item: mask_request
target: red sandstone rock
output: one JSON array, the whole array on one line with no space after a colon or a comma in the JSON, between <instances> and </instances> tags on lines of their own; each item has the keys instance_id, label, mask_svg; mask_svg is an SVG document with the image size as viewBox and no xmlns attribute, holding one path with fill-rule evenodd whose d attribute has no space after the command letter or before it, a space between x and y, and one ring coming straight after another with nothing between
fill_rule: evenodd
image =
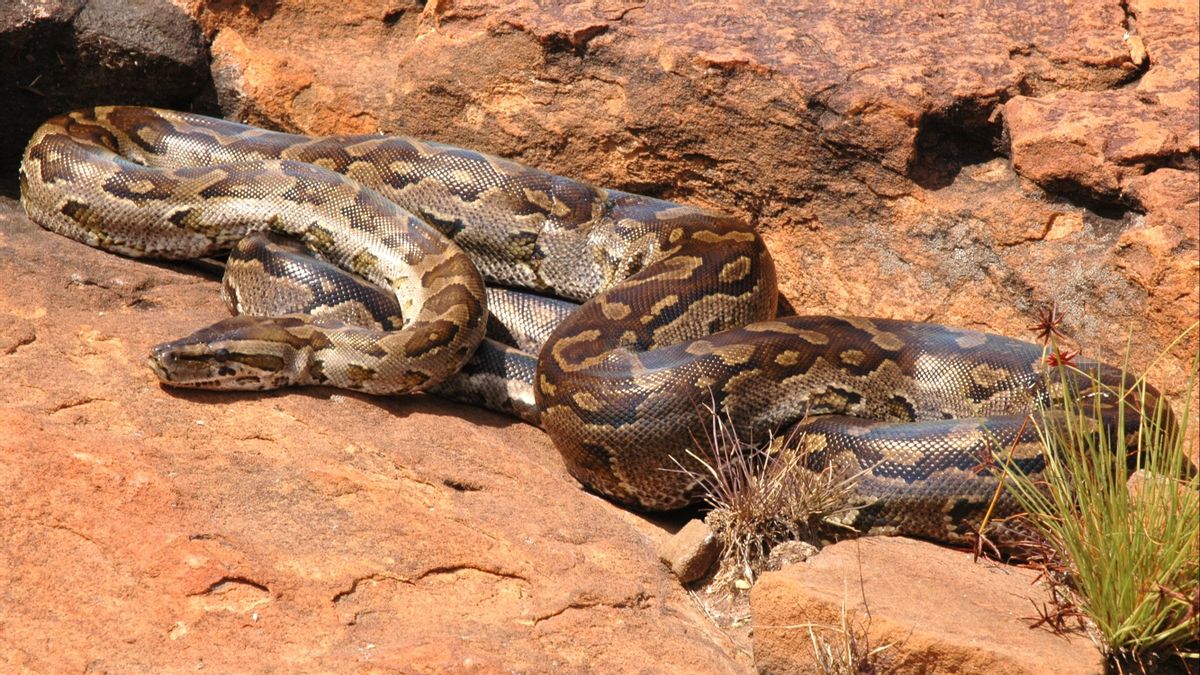
<instances>
[{"instance_id":1,"label":"red sandstone rock","mask_svg":"<svg viewBox=\"0 0 1200 675\"><path fill-rule=\"evenodd\" d=\"M1129 330L1148 337L1132 344L1132 365L1145 368L1200 312L1197 284L1196 36L1194 11L1176 2L1087 3L973 2L944 4L791 2L729 3L540 3L506 0L425 3L314 0L279 5L180 0L213 37L214 77L224 113L252 122L311 133L382 132L408 134L472 147L601 184L715 207L750 219L765 232L780 270L782 289L801 311L930 320L1024 337L1039 308L1056 300L1067 315L1066 327L1090 356L1122 360ZM1181 393L1195 338L1156 364L1155 377L1170 394ZM1141 173L1170 166L1192 180L1158 180Z\"/></svg>"},{"instance_id":2,"label":"red sandstone rock","mask_svg":"<svg viewBox=\"0 0 1200 675\"><path fill-rule=\"evenodd\" d=\"M205 668L220 672L272 669L327 672L379 668L418 671L630 671L647 665L690 672L747 672L749 659L704 617L657 558L661 529L579 489L540 430L481 411L424 397L368 398L318 389L244 395L164 390L143 362L150 346L224 316L218 281L181 268L121 259L40 230L0 199L0 579L0 671L173 671Z\"/></svg>"},{"instance_id":3,"label":"red sandstone rock","mask_svg":"<svg viewBox=\"0 0 1200 675\"><path fill-rule=\"evenodd\" d=\"M763 673L817 673L809 627L822 639L839 646L848 628L856 632L863 652L890 644L878 657L900 672L957 673L1096 673L1104 671L1103 659L1089 640L1082 635L1058 636L1046 629L1030 630L1028 617L1037 614L1032 603L1047 602L1048 596L1034 583L1035 571L972 561L971 554L904 539L867 538L829 546L805 562L763 575L751 592L756 667Z\"/></svg>"},{"instance_id":4,"label":"red sandstone rock","mask_svg":"<svg viewBox=\"0 0 1200 675\"><path fill-rule=\"evenodd\" d=\"M659 557L684 584L700 579L705 575L716 561L720 553L720 544L703 520L693 519L663 544L659 551Z\"/></svg>"},{"instance_id":5,"label":"red sandstone rock","mask_svg":"<svg viewBox=\"0 0 1200 675\"><path fill-rule=\"evenodd\" d=\"M206 28L222 113L268 126L314 133L397 132L474 147L594 182L727 210L753 220L767 235L787 294L800 310L924 319L1021 336L1041 305L1057 298L1087 355L1119 359L1133 329L1132 365L1142 368L1198 314L1197 69L1194 6L1169 0L1064 4L971 1L934 7L908 3L537 3L521 0L411 3L403 0L306 0L284 3L175 0ZM747 657L706 621L655 559L662 530L579 491L540 432L478 411L426 399L376 400L318 391L259 395L177 394L161 389L140 362L148 346L223 315L213 281L185 271L122 260L60 240L7 213L0 220L0 490L0 663L7 669L244 669L266 664L307 670L389 667L436 670L681 668L700 672L744 670ZM66 102L75 82L44 49L31 64L0 62L0 71ZM1194 338L1155 367L1169 394L1181 390ZM941 558L909 547L900 566L929 567ZM981 567L974 586L986 588L996 573ZM1068 138L1072 161L1056 156Z\"/></svg>"}]
</instances>

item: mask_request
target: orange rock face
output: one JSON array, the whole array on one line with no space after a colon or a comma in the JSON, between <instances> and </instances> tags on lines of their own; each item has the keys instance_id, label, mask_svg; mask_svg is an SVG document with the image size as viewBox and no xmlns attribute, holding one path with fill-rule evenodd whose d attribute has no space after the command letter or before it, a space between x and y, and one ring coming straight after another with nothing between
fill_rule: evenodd
<instances>
[{"instance_id":1,"label":"orange rock face","mask_svg":"<svg viewBox=\"0 0 1200 675\"><path fill-rule=\"evenodd\" d=\"M746 672L749 658L707 621L656 555L663 529L580 490L540 430L480 411L422 397L387 400L315 390L249 396L165 390L143 363L150 346L225 315L216 280L185 270L122 259L45 232L19 214L12 200L0 200L0 506L0 671L261 670L333 671L378 668L432 672L567 669L618 672L653 663L690 672Z\"/></svg>"},{"instance_id":2,"label":"orange rock face","mask_svg":"<svg viewBox=\"0 0 1200 675\"><path fill-rule=\"evenodd\" d=\"M880 649L876 663L904 672L982 674L999 673L1096 673L1105 670L1101 657L1086 635L1056 635L1046 630L1030 630L1024 617L1036 615L1035 604L1050 601L1034 583L1035 571L973 562L970 555L907 539L869 538L830 546L806 562L763 575L751 592L756 666L761 673L794 673L821 672L814 658L813 635L831 646L834 653L844 652L848 635L854 634L862 661L869 650Z\"/></svg>"},{"instance_id":3,"label":"orange rock face","mask_svg":"<svg viewBox=\"0 0 1200 675\"><path fill-rule=\"evenodd\" d=\"M781 273L783 290L800 311L929 320L1024 337L1039 308L1056 301L1067 315L1066 327L1088 355L1120 362L1132 331L1132 366L1145 368L1197 315L1198 143L1196 11L1189 3L1162 1L1070 4L966 2L941 7L889 2L843 8L822 2L662 3L403 2L366 1L240 4L202 0L179 0L212 37L213 71L222 112L251 122L311 133L384 132L419 136L485 150L596 183L709 206L751 219L766 233ZM1196 334L1155 365L1154 377L1171 395L1181 392Z\"/></svg>"},{"instance_id":4,"label":"orange rock face","mask_svg":"<svg viewBox=\"0 0 1200 675\"><path fill-rule=\"evenodd\" d=\"M1153 360L1200 312L1196 8L1173 0L918 3L738 2L534 2L527 0L298 0L294 2L174 1L204 29L219 113L263 126L308 133L400 133L476 148L599 184L717 208L752 220L768 237L787 295L799 311L920 319L1025 337L1039 307L1057 300L1086 355L1146 367L1170 396L1184 389L1195 332L1161 360ZM541 432L476 410L423 398L380 400L321 391L231 395L164 391L141 362L149 347L223 316L214 279L186 269L122 260L43 233L2 201L0 216L0 670L356 669L743 672L753 667L745 647L713 626L656 558L663 529L580 491ZM74 1L54 3L65 17L40 33L25 31L42 5L20 2L0 9L0 64L15 111L132 101L72 97L93 72L71 73L54 45L79 33ZM759 666L786 671L798 646L772 630L809 591L769 574L756 592L756 646ZM997 627L967 609L937 633L976 655L954 662L1026 668L992 646ZM872 567L904 579L939 565L942 553L900 542ZM1004 593L1015 576L974 565L967 584L977 594ZM887 607L890 589L872 584L871 608ZM20 140L4 137L5 161L13 167ZM1002 635L1035 635L1010 617ZM106 72L123 66L106 55L90 65ZM187 87L167 100L193 100Z\"/></svg>"}]
</instances>

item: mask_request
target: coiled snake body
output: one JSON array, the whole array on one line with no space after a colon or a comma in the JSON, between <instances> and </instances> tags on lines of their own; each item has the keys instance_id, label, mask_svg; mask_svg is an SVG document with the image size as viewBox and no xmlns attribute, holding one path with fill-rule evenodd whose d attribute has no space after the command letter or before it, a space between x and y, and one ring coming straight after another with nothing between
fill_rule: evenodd
<instances>
[{"instance_id":1,"label":"coiled snake body","mask_svg":"<svg viewBox=\"0 0 1200 675\"><path fill-rule=\"evenodd\" d=\"M1040 346L998 336L914 322L846 317L778 317L774 265L760 236L737 219L692 207L592 186L476 152L403 138L376 136L313 138L272 132L196 115L135 107L82 110L47 121L34 135L22 160L22 204L36 223L82 242L126 255L189 258L225 251L249 232L265 229L295 237L323 258L396 293L395 324L369 327L336 312L266 318L235 317L154 350L152 366L168 385L261 389L289 384L326 384L381 394L437 390L473 397L541 424L561 452L571 473L587 486L623 503L651 509L680 507L696 499L695 479L677 466L700 467L689 453L706 424L700 412L710 402L745 436L756 438L801 422L817 458L845 458L867 470L858 489L872 501L855 525L954 540L969 529L969 516L990 497L995 478L979 465L990 449L1016 443L1018 459L1036 471L1042 451L1024 417L1066 385L1045 378ZM517 346L483 341L487 318L484 282L583 304L573 311L558 306L540 334ZM521 324L524 299L500 292L512 324ZM464 392L474 375L502 383L493 393ZM250 295L272 297L270 288L231 293L234 307L250 304ZM1102 381L1119 388L1121 373L1092 363ZM320 300L325 308L341 302L340 282L324 281L336 301ZM294 312L298 301L283 301L273 311Z\"/></svg>"}]
</instances>

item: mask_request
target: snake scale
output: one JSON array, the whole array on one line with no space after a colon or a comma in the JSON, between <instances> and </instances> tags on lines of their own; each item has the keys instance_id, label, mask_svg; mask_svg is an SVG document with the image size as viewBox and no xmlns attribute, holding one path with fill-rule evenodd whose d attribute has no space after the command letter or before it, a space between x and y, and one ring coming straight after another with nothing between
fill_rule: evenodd
<instances>
[{"instance_id":1,"label":"snake scale","mask_svg":"<svg viewBox=\"0 0 1200 675\"><path fill-rule=\"evenodd\" d=\"M364 135L317 138L285 134L187 113L136 107L99 107L54 117L36 131L20 166L22 204L33 220L59 234L126 256L187 259L222 253L253 232L267 231L292 237L326 262L300 273L302 264L236 255L229 264L259 265L260 280L224 291L234 310L279 316L236 316L154 349L149 363L168 385L242 389L321 384L379 394L434 391L483 403L541 425L559 450L571 474L587 487L626 505L657 510L684 506L698 499L696 477L677 466L704 471L692 451L707 425L701 411L710 404L749 439L801 424L812 462L847 462L865 471L856 489L864 498L853 524L861 529L961 541L990 498L997 479L980 459L1010 444L1026 471L1040 469L1042 447L1025 417L1071 385L1094 397L1123 389L1120 369L1080 361L1100 379L1065 382L1047 376L1041 346L996 335L909 321L831 316L777 316L776 268L762 239L746 222L707 210L593 186L470 150L399 137ZM389 290L375 301L351 300L355 276Z\"/></svg>"}]
</instances>

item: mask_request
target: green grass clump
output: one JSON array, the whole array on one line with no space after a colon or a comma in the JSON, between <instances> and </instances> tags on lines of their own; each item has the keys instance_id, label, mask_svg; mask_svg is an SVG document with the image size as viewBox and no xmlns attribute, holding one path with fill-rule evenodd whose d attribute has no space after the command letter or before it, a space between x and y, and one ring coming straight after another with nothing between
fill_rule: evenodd
<instances>
[{"instance_id":1,"label":"green grass clump","mask_svg":"<svg viewBox=\"0 0 1200 675\"><path fill-rule=\"evenodd\" d=\"M1044 473L1026 477L1013 465L1003 461L1007 484L1051 554L1043 563L1058 606L1041 618L1079 616L1117 671L1154 669L1173 663L1188 670L1199 665L1200 601L1200 478L1191 462L1196 452L1195 421L1187 418L1197 379L1198 351L1192 365L1183 416L1176 421L1163 399L1145 410L1145 381L1139 378L1128 392L1113 392L1118 430L1136 415L1142 422L1137 433L1117 433L1101 419L1100 396L1080 402L1069 395L1035 420L1047 453Z\"/></svg>"}]
</instances>

